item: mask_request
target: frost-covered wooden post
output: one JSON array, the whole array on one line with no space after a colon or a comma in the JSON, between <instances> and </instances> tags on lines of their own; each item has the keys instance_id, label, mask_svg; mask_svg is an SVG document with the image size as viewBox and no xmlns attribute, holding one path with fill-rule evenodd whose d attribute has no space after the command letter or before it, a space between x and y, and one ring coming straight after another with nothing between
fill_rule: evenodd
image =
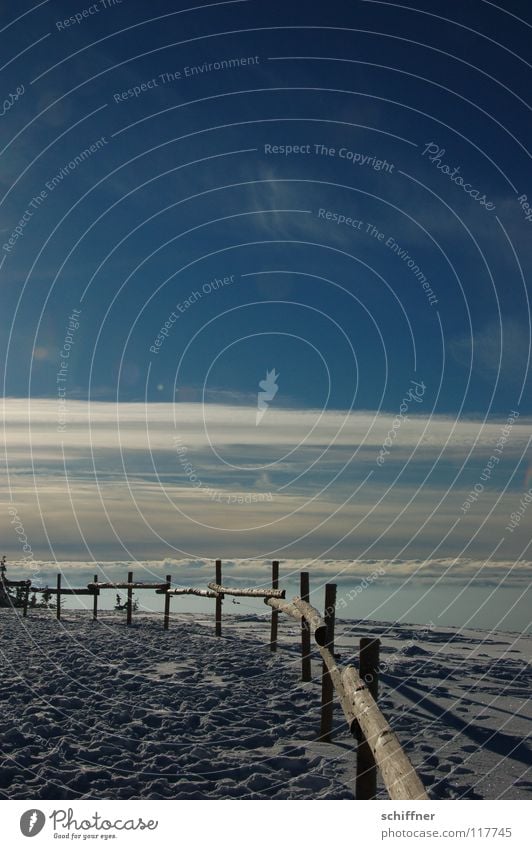
<instances>
[{"instance_id":1,"label":"frost-covered wooden post","mask_svg":"<svg viewBox=\"0 0 532 849\"><path fill-rule=\"evenodd\" d=\"M304 615L301 619L301 652L302 674L302 681L307 682L311 681L311 637L309 625ZM300 597L302 601L308 604L310 600L310 595L309 572L300 572Z\"/></svg>"},{"instance_id":2,"label":"frost-covered wooden post","mask_svg":"<svg viewBox=\"0 0 532 849\"><path fill-rule=\"evenodd\" d=\"M367 739L360 730L357 751L356 792L356 799L375 799L377 792L377 769L374 757ZM378 694L379 653L380 640L363 636L360 640L359 665L359 675L376 703Z\"/></svg>"},{"instance_id":3,"label":"frost-covered wooden post","mask_svg":"<svg viewBox=\"0 0 532 849\"><path fill-rule=\"evenodd\" d=\"M171 575L166 575L166 582L168 586L167 591L165 595L164 616L164 630L168 630L169 626L170 606L170 595L169 591L171 586Z\"/></svg>"},{"instance_id":4,"label":"frost-covered wooden post","mask_svg":"<svg viewBox=\"0 0 532 849\"><path fill-rule=\"evenodd\" d=\"M0 564L0 607L8 607L12 606L12 601L7 584L6 571L6 556L3 554Z\"/></svg>"},{"instance_id":5,"label":"frost-covered wooden post","mask_svg":"<svg viewBox=\"0 0 532 849\"><path fill-rule=\"evenodd\" d=\"M271 618L271 627L270 648L272 652L276 652L277 648L278 622L279 614L277 610L272 609ZM279 589L279 561L272 561L272 581L271 585L272 589Z\"/></svg>"},{"instance_id":6,"label":"frost-covered wooden post","mask_svg":"<svg viewBox=\"0 0 532 849\"><path fill-rule=\"evenodd\" d=\"M320 741L325 742L330 742L332 729L334 685L326 663L324 660L322 671L322 697L321 708ZM326 647L334 658L334 634L335 620L336 588L336 584L327 584L325 588L325 601L324 620L327 632L325 649Z\"/></svg>"},{"instance_id":7,"label":"frost-covered wooden post","mask_svg":"<svg viewBox=\"0 0 532 849\"><path fill-rule=\"evenodd\" d=\"M215 605L215 636L221 636L222 632L222 594L219 592L216 596ZM215 584L222 585L222 560L216 560L215 565Z\"/></svg>"},{"instance_id":8,"label":"frost-covered wooden post","mask_svg":"<svg viewBox=\"0 0 532 849\"><path fill-rule=\"evenodd\" d=\"M57 583L56 606L56 617L59 621L61 616L61 575L62 574L58 573L57 578Z\"/></svg>"},{"instance_id":9,"label":"frost-covered wooden post","mask_svg":"<svg viewBox=\"0 0 532 849\"><path fill-rule=\"evenodd\" d=\"M24 590L23 605L23 617L27 617L27 613L31 581L28 581Z\"/></svg>"},{"instance_id":10,"label":"frost-covered wooden post","mask_svg":"<svg viewBox=\"0 0 532 849\"><path fill-rule=\"evenodd\" d=\"M98 608L98 597L99 591L96 587L94 591L93 602L93 621L97 620ZM98 577L96 573L94 576L94 583L97 584L98 582Z\"/></svg>"},{"instance_id":11,"label":"frost-covered wooden post","mask_svg":"<svg viewBox=\"0 0 532 849\"><path fill-rule=\"evenodd\" d=\"M131 625L132 620L133 596L133 590L132 586L133 582L133 572L128 572L127 602L126 610L127 612L127 616L126 623L128 626Z\"/></svg>"}]
</instances>

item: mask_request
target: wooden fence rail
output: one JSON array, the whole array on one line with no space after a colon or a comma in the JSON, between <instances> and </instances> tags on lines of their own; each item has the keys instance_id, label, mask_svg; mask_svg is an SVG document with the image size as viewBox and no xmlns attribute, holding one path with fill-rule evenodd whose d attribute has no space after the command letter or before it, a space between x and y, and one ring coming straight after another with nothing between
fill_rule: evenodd
<instances>
[{"instance_id":1,"label":"wooden fence rail","mask_svg":"<svg viewBox=\"0 0 532 849\"><path fill-rule=\"evenodd\" d=\"M0 573L0 587L4 596L8 596L8 587L18 587L24 589L23 598L23 616L26 617L27 615L29 596L31 583L31 579L15 581L11 581L5 577L5 556L1 562L2 571Z\"/></svg>"},{"instance_id":2,"label":"wooden fence rail","mask_svg":"<svg viewBox=\"0 0 532 849\"><path fill-rule=\"evenodd\" d=\"M375 677L369 684L362 679L356 669L350 665L342 670L338 667L334 655L334 626L329 622L334 616L333 584L326 587L326 602L325 609L329 619L325 632L327 638L323 639L323 631L318 631L321 641L316 641L324 666L320 739L329 739L331 714L328 681L335 690L351 733L359 739L359 752L361 742L368 747L381 774L390 799L401 800L427 800L428 796L421 781L398 739L380 710L369 688L374 686ZM312 607L313 614L307 618L309 605L302 603L301 599L295 598L290 602L280 603L273 599L265 599L265 603L296 619L304 618L311 629L316 620L316 611ZM357 765L357 788L362 793L365 786L359 779L373 766L365 759ZM356 798L375 798L364 793Z\"/></svg>"},{"instance_id":3,"label":"wooden fence rail","mask_svg":"<svg viewBox=\"0 0 532 849\"><path fill-rule=\"evenodd\" d=\"M159 586L155 590L156 594L164 595L165 599L163 628L168 631L170 615L170 602L171 596L190 595L206 598L213 598L215 602L215 636L222 637L222 608L225 595L236 597L267 598L285 599L285 590L279 590L279 561L272 561L272 589L225 587L222 582L222 562L219 558L215 562L215 580L207 585L209 589L188 587L171 588L171 576L167 576L167 583ZM272 610L270 645L271 650L275 651L277 647L277 612Z\"/></svg>"},{"instance_id":4,"label":"wooden fence rail","mask_svg":"<svg viewBox=\"0 0 532 849\"><path fill-rule=\"evenodd\" d=\"M90 591L96 589L100 590L107 589L148 590L157 590L166 591L169 587L168 583L154 583L128 581L124 582L90 582L87 586Z\"/></svg>"},{"instance_id":5,"label":"wooden fence rail","mask_svg":"<svg viewBox=\"0 0 532 849\"><path fill-rule=\"evenodd\" d=\"M326 641L326 625L317 610L297 596L290 601L285 601L269 597L264 599L265 603L276 610L291 616L292 618L304 620L308 629L309 636L313 636L318 645L325 645Z\"/></svg>"},{"instance_id":6,"label":"wooden fence rail","mask_svg":"<svg viewBox=\"0 0 532 849\"><path fill-rule=\"evenodd\" d=\"M377 767L373 753L365 735L361 733L358 736L357 759L356 794L357 798L375 799L377 794ZM359 663L359 676L366 685L368 690L376 703L378 698L378 687L380 640L362 636L360 640Z\"/></svg>"},{"instance_id":7,"label":"wooden fence rail","mask_svg":"<svg viewBox=\"0 0 532 849\"><path fill-rule=\"evenodd\" d=\"M93 596L98 594L98 590L90 589L86 587L80 588L62 588L58 589L54 587L37 587L31 586L27 589L31 593L47 593L51 595L56 595L59 593L62 595L78 595L82 596L87 595Z\"/></svg>"},{"instance_id":8,"label":"wooden fence rail","mask_svg":"<svg viewBox=\"0 0 532 849\"><path fill-rule=\"evenodd\" d=\"M427 800L428 796L425 789L410 760L402 748L400 742L378 707L367 686L353 666L347 666L342 673L342 682L345 694L344 701L347 706L346 718L353 730L353 722L359 725L375 759L376 764L381 772L386 789L391 799L412 800Z\"/></svg>"},{"instance_id":9,"label":"wooden fence rail","mask_svg":"<svg viewBox=\"0 0 532 849\"><path fill-rule=\"evenodd\" d=\"M200 588L176 588L174 589L160 589L156 590L156 594L161 594L169 596L176 595L191 595L210 598L216 598L218 593Z\"/></svg>"},{"instance_id":10,"label":"wooden fence rail","mask_svg":"<svg viewBox=\"0 0 532 849\"><path fill-rule=\"evenodd\" d=\"M208 586L215 594L226 595L240 597L271 598L284 599L286 591L278 589L264 589L227 587L218 584L214 582L210 582Z\"/></svg>"},{"instance_id":11,"label":"wooden fence rail","mask_svg":"<svg viewBox=\"0 0 532 849\"><path fill-rule=\"evenodd\" d=\"M128 579L124 582L99 582L95 574L93 582L87 585L89 593L97 592L99 594L100 590L119 589L127 590L127 600L125 604L126 616L126 623L128 626L132 624L133 604L133 590L154 590L160 594L165 594L170 591L171 581L170 576L166 576L166 582L135 582L133 579L133 573L128 571ZM165 597L165 604L164 627L168 629L169 607L169 600ZM93 609L93 620L97 620L97 602L95 598Z\"/></svg>"},{"instance_id":12,"label":"wooden fence rail","mask_svg":"<svg viewBox=\"0 0 532 849\"><path fill-rule=\"evenodd\" d=\"M13 581L3 578L2 579L2 583L9 587L23 587L27 586L31 584L31 580L25 580Z\"/></svg>"}]
</instances>

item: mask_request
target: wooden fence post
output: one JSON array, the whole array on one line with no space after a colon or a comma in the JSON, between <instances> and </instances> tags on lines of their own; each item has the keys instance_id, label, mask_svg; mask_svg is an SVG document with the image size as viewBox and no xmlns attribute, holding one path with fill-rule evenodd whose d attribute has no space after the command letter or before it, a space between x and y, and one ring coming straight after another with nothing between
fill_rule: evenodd
<instances>
[{"instance_id":1,"label":"wooden fence post","mask_svg":"<svg viewBox=\"0 0 532 849\"><path fill-rule=\"evenodd\" d=\"M23 618L27 617L27 613L29 597L30 584L27 584L27 585L24 592L23 609Z\"/></svg>"},{"instance_id":2,"label":"wooden fence post","mask_svg":"<svg viewBox=\"0 0 532 849\"><path fill-rule=\"evenodd\" d=\"M167 591L165 595L164 618L164 630L168 630L169 626L170 604L170 596ZM166 581L168 585L168 589L170 589L171 581L171 575L166 575Z\"/></svg>"},{"instance_id":3,"label":"wooden fence post","mask_svg":"<svg viewBox=\"0 0 532 849\"><path fill-rule=\"evenodd\" d=\"M221 594L217 594L215 602L215 636L221 636L222 632L222 598ZM222 560L216 560L215 565L215 582L220 585L222 585Z\"/></svg>"},{"instance_id":4,"label":"wooden fence post","mask_svg":"<svg viewBox=\"0 0 532 849\"><path fill-rule=\"evenodd\" d=\"M127 592L127 604L126 608L127 612L127 618L126 623L128 626L131 625L132 619L133 595L133 591L132 587L128 587ZM133 584L133 572L128 572L128 584Z\"/></svg>"},{"instance_id":5,"label":"wooden fence post","mask_svg":"<svg viewBox=\"0 0 532 849\"><path fill-rule=\"evenodd\" d=\"M271 618L271 627L270 648L272 652L276 652L277 648L278 622L279 614L277 610L272 609ZM272 589L279 589L279 561L274 560L272 563L272 583L271 585Z\"/></svg>"},{"instance_id":6,"label":"wooden fence post","mask_svg":"<svg viewBox=\"0 0 532 849\"><path fill-rule=\"evenodd\" d=\"M332 729L333 715L333 707L334 685L324 660L322 672L322 692L321 715L320 733L319 740L323 742L330 742ZM326 647L334 657L334 632L335 620L336 588L336 584L327 584L325 588L325 602L324 619L327 629L327 638Z\"/></svg>"},{"instance_id":7,"label":"wooden fence post","mask_svg":"<svg viewBox=\"0 0 532 849\"><path fill-rule=\"evenodd\" d=\"M99 590L96 589L94 592L93 601L93 621L97 620L98 608L98 594ZM98 576L94 574L94 583L98 583Z\"/></svg>"},{"instance_id":8,"label":"wooden fence post","mask_svg":"<svg viewBox=\"0 0 532 849\"><path fill-rule=\"evenodd\" d=\"M61 615L61 575L62 574L58 573L57 578L57 584L56 607L56 618L60 621Z\"/></svg>"},{"instance_id":9,"label":"wooden fence post","mask_svg":"<svg viewBox=\"0 0 532 849\"><path fill-rule=\"evenodd\" d=\"M302 682L310 682L312 677L311 670L311 639L310 628L304 616L301 620L301 648ZM309 572L300 572L300 597L304 602L309 603L310 597Z\"/></svg>"},{"instance_id":10,"label":"wooden fence post","mask_svg":"<svg viewBox=\"0 0 532 849\"><path fill-rule=\"evenodd\" d=\"M360 731L357 752L356 798L366 800L375 799L377 794L377 769L371 749L364 735ZM359 667L360 677L364 682L373 698L377 703L378 692L379 652L380 640L363 636L360 640Z\"/></svg>"}]
</instances>

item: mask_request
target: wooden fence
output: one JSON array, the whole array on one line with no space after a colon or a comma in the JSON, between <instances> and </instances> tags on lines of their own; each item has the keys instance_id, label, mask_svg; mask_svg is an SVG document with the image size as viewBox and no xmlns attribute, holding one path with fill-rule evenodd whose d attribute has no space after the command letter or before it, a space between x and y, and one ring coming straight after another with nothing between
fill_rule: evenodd
<instances>
[{"instance_id":1,"label":"wooden fence","mask_svg":"<svg viewBox=\"0 0 532 849\"><path fill-rule=\"evenodd\" d=\"M190 595L215 599L215 635L222 636L222 605L225 596L262 598L271 609L270 649L275 652L278 645L278 615L286 615L301 622L301 679L306 682L312 681L311 662L313 640L322 659L320 741L330 743L333 727L334 693L338 698L350 732L357 741L356 799L375 799L377 791L377 773L378 769L390 798L397 800L427 800L428 796L420 779L394 732L378 707L379 639L367 638L360 639L359 671L352 664L340 669L336 661L334 649L335 631L336 585L326 584L323 617L309 602L309 572L302 572L300 576L300 595L286 601L285 590L279 589L279 561L272 562L272 586L266 589L230 587L222 584L222 560L215 560L215 581L209 583L207 590L193 587L172 588L171 576L167 575L164 583L134 582L131 571L126 582L99 582L96 574L93 582L82 588L63 588L59 574L56 588L30 586L32 581L8 581L2 573L1 581L4 586L25 587L23 615L27 615L29 593L45 592L56 595L56 617L61 618L61 595L93 595L93 620L97 619L99 593L105 589L127 589L126 624L132 625L133 590L151 590L164 596L164 630L169 629L170 603L172 596Z\"/></svg>"},{"instance_id":2,"label":"wooden fence","mask_svg":"<svg viewBox=\"0 0 532 849\"><path fill-rule=\"evenodd\" d=\"M322 621L319 613L299 596L286 603L271 597L265 600L269 606L302 622L302 680L308 680L308 632L312 633L323 661L320 740L330 743L333 723L333 697L336 692L350 731L358 740L357 757L356 799L375 799L377 790L377 768L381 772L384 784L391 799L402 800L427 800L428 796L421 781L398 739L377 705L379 660L379 639L362 638L360 642L359 672L352 664L342 669L337 665L334 654L334 637L336 585L328 584L325 589L325 613ZM302 573L301 588L308 588L308 573Z\"/></svg>"}]
</instances>

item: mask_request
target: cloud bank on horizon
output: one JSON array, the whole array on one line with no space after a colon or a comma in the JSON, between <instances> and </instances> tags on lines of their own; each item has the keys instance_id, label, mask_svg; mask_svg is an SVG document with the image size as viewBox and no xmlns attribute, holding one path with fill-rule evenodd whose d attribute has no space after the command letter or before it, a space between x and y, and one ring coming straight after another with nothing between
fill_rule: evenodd
<instances>
[{"instance_id":1,"label":"cloud bank on horizon","mask_svg":"<svg viewBox=\"0 0 532 849\"><path fill-rule=\"evenodd\" d=\"M524 559L525 552L530 419L518 417L487 421L405 412L399 417L383 412L268 409L257 428L255 407L212 404L127 404L68 402L68 424L58 424L57 401L6 399L3 405L8 480L7 499L13 510L2 513L0 527L9 555L18 560L15 521L22 525L36 559L152 560L166 557L213 558L305 557L320 562L327 559L417 561L440 563L442 555L459 561ZM510 524L521 502L524 521ZM422 576L434 574L424 566ZM460 571L458 561L449 571Z\"/></svg>"},{"instance_id":2,"label":"cloud bank on horizon","mask_svg":"<svg viewBox=\"0 0 532 849\"><path fill-rule=\"evenodd\" d=\"M410 584L434 589L441 585L496 588L503 587L526 590L529 586L532 573L532 560L476 560L465 558L444 558L405 560L351 560L345 559L333 560L291 559L281 560L282 586L290 585L298 587L300 571L309 571L315 592L327 582L335 582L341 587L359 587L361 592L369 586L376 588L389 587L407 588ZM62 573L65 586L79 587L92 580L96 571L100 580L123 581L128 571L134 571L135 580L163 580L166 574L171 574L173 586L193 586L204 588L213 580L214 560L165 558L158 560L108 561L102 560L32 560L32 571L38 578L41 585L53 585L58 569ZM223 559L224 580L234 586L271 586L271 561L244 559ZM13 561L13 567L28 570L27 561Z\"/></svg>"}]
</instances>

